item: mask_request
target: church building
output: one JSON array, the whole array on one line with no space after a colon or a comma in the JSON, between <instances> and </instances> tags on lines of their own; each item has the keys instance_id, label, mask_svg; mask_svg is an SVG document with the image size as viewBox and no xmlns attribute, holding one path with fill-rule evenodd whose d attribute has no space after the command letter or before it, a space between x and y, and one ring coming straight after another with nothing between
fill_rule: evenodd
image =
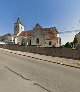
<instances>
[{"instance_id":1,"label":"church building","mask_svg":"<svg viewBox=\"0 0 80 92\"><path fill-rule=\"evenodd\" d=\"M23 25L21 18L20 20L20 17L18 17L17 21L14 25L14 36L13 34L14 38L14 44L22 45L31 46L46 47L60 47L61 45L61 39L58 31L56 27L47 28L43 28L40 24L37 23L33 29L32 30L24 31L25 29L24 23Z\"/></svg>"}]
</instances>

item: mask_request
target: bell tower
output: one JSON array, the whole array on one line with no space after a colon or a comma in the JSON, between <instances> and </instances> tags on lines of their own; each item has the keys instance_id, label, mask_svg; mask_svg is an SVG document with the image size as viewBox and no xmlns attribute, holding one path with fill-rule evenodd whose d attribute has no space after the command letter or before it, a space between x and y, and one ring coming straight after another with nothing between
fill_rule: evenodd
<instances>
[{"instance_id":1,"label":"bell tower","mask_svg":"<svg viewBox=\"0 0 80 92\"><path fill-rule=\"evenodd\" d=\"M21 19L20 18L19 16L17 20L17 21L14 25L14 34L16 35L22 32L23 30L24 32L24 26Z\"/></svg>"}]
</instances>

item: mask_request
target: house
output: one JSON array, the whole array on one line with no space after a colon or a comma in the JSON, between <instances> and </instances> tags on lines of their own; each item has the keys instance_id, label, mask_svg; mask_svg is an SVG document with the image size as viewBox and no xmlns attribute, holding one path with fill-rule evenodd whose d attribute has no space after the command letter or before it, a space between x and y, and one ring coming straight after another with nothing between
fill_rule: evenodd
<instances>
[{"instance_id":1,"label":"house","mask_svg":"<svg viewBox=\"0 0 80 92\"><path fill-rule=\"evenodd\" d=\"M79 46L80 48L80 32L77 34L76 34L73 42L75 43L76 47Z\"/></svg>"},{"instance_id":2,"label":"house","mask_svg":"<svg viewBox=\"0 0 80 92\"><path fill-rule=\"evenodd\" d=\"M25 27L20 18L19 16L17 20L17 21L14 25L14 35L10 37L12 38L10 39L14 38L13 42L14 40L14 44L23 45L29 46L28 45L32 46L47 47L60 47L61 45L61 40L58 30L57 31L56 27L47 28L43 28L40 24L37 23L33 29L32 30L24 31Z\"/></svg>"},{"instance_id":3,"label":"house","mask_svg":"<svg viewBox=\"0 0 80 92\"><path fill-rule=\"evenodd\" d=\"M9 34L6 34L0 37L0 42L3 42L5 45L5 43L10 44L14 44L14 36L12 34L8 33Z\"/></svg>"}]
</instances>

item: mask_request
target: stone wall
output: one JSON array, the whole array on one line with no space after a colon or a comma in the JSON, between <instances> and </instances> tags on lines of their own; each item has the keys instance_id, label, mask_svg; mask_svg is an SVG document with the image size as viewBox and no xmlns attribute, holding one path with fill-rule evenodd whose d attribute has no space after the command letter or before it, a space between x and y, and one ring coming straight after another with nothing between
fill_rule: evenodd
<instances>
[{"instance_id":1,"label":"stone wall","mask_svg":"<svg viewBox=\"0 0 80 92\"><path fill-rule=\"evenodd\" d=\"M45 38L43 30L33 30L33 35L31 37L31 45L39 45L40 47L40 44L43 48L45 45ZM39 43L37 43L37 39L39 39Z\"/></svg>"},{"instance_id":2,"label":"stone wall","mask_svg":"<svg viewBox=\"0 0 80 92\"><path fill-rule=\"evenodd\" d=\"M26 52L34 53L39 54L47 55L55 57L63 57L67 58L80 59L80 50L79 49L77 50L78 49L64 48L45 48L33 46L27 46L29 47L15 45L10 45L4 46L6 45L0 45L0 48L6 48L7 49L19 51Z\"/></svg>"}]
</instances>

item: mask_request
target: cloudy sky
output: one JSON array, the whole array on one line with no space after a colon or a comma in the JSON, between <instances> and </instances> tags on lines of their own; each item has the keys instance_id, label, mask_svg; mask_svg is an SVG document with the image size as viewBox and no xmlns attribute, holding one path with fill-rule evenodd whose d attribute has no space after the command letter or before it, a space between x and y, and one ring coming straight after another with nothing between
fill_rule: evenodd
<instances>
[{"instance_id":1,"label":"cloudy sky","mask_svg":"<svg viewBox=\"0 0 80 92\"><path fill-rule=\"evenodd\" d=\"M80 0L0 0L0 35L7 33L13 33L14 29L14 24L16 21L18 16L20 16L23 21L24 25L26 26L25 31L33 28L34 26L37 22L43 27L51 27L56 26L60 33L61 32L71 31L75 30L80 29ZM74 35L78 32L71 32L73 33L68 33L60 34L62 39L62 44L66 43L68 41L72 41L74 37Z\"/></svg>"}]
</instances>

